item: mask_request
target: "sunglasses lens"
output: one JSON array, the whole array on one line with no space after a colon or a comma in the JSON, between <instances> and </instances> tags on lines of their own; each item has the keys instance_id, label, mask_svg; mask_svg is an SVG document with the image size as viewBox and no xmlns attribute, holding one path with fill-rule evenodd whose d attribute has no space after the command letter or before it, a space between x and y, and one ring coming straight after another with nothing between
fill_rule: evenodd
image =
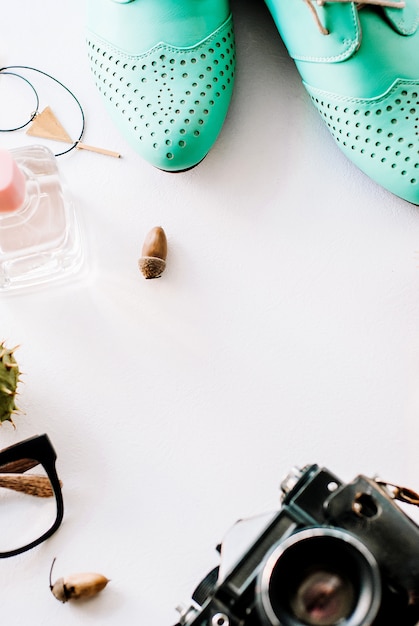
<instances>
[{"instance_id":1,"label":"sunglasses lens","mask_svg":"<svg viewBox=\"0 0 419 626\"><path fill-rule=\"evenodd\" d=\"M24 459L15 463L0 467L0 552L7 552L20 549L43 536L53 525L57 516L57 507L55 495L46 471L36 460Z\"/></svg>"}]
</instances>

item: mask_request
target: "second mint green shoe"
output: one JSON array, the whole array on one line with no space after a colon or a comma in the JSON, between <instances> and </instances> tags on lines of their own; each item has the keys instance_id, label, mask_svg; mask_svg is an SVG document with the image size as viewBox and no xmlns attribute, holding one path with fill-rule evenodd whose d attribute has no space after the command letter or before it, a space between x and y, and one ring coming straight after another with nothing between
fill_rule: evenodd
<instances>
[{"instance_id":1,"label":"second mint green shoe","mask_svg":"<svg viewBox=\"0 0 419 626\"><path fill-rule=\"evenodd\" d=\"M113 121L126 139L141 156L157 168L168 171L183 171L195 166L205 157L217 139L226 117L232 95L235 71L235 46L233 25L228 0L87 0L87 39L91 69L97 86Z\"/></svg>"},{"instance_id":2,"label":"second mint green shoe","mask_svg":"<svg viewBox=\"0 0 419 626\"><path fill-rule=\"evenodd\" d=\"M304 86L342 151L363 171L382 186L398 196L415 204L419 202L419 0L392 1L382 0L364 0L357 2L342 0L265 0L282 38L302 77Z\"/></svg>"}]
</instances>

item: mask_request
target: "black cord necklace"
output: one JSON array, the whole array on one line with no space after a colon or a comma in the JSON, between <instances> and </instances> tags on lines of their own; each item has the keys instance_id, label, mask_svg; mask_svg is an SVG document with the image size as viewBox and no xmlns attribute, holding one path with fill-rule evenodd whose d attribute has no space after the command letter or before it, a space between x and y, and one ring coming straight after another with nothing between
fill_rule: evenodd
<instances>
[{"instance_id":1,"label":"black cord necklace","mask_svg":"<svg viewBox=\"0 0 419 626\"><path fill-rule=\"evenodd\" d=\"M13 70L27 70L37 72L52 80L67 91L77 104L80 111L82 127L78 138L71 147L54 155L57 157L67 153L76 148L83 135L85 126L85 118L83 109L79 101L73 92L60 81L46 72L30 66L15 65L0 67L0 74L8 74L20 78L28 84L34 93L36 98L36 108L31 114L30 119L23 124L14 128L8 129L0 129L0 132L13 132L21 129L25 127L34 120L38 113L39 109L39 96L35 87L27 78L16 72Z\"/></svg>"},{"instance_id":2,"label":"black cord necklace","mask_svg":"<svg viewBox=\"0 0 419 626\"><path fill-rule=\"evenodd\" d=\"M56 157L66 154L76 148L88 150L115 157L120 157L119 153L91 146L81 143L85 128L85 115L81 103L72 91L58 79L44 71L34 67L22 65L11 65L0 68L0 76L5 75L13 76L21 79L30 87L35 97L35 108L31 113L29 119L23 123L13 128L4 129L0 127L0 132L13 132L24 128L34 121L39 113L39 105L40 101L38 93L32 82L27 78L14 70L19 70L36 72L52 80L66 91L73 99L77 105L81 116L81 130L78 137L69 148L55 154Z\"/></svg>"}]
</instances>

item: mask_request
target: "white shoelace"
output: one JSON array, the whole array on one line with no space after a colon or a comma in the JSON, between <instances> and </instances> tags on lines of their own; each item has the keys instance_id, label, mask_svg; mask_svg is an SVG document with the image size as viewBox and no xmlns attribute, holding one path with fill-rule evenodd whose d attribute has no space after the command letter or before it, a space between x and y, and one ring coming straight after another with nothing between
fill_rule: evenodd
<instances>
[{"instance_id":1,"label":"white shoelace","mask_svg":"<svg viewBox=\"0 0 419 626\"><path fill-rule=\"evenodd\" d=\"M405 7L405 1L387 0L313 0L303 0L310 10L317 25L320 31L324 35L329 35L329 30L323 26L314 5L321 6L332 3L346 3L353 2L357 7L359 9L366 5L371 5L383 7L387 7L401 9Z\"/></svg>"}]
</instances>

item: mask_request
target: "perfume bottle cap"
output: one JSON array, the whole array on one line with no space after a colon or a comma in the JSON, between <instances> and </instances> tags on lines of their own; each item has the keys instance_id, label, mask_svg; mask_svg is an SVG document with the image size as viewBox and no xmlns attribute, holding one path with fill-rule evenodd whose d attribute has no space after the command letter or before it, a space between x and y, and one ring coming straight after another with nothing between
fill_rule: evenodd
<instances>
[{"instance_id":1,"label":"perfume bottle cap","mask_svg":"<svg viewBox=\"0 0 419 626\"><path fill-rule=\"evenodd\" d=\"M26 184L25 177L13 158L10 152L6 150L0 150L0 213L5 212L12 212L18 209L24 202L26 190Z\"/></svg>"}]
</instances>

